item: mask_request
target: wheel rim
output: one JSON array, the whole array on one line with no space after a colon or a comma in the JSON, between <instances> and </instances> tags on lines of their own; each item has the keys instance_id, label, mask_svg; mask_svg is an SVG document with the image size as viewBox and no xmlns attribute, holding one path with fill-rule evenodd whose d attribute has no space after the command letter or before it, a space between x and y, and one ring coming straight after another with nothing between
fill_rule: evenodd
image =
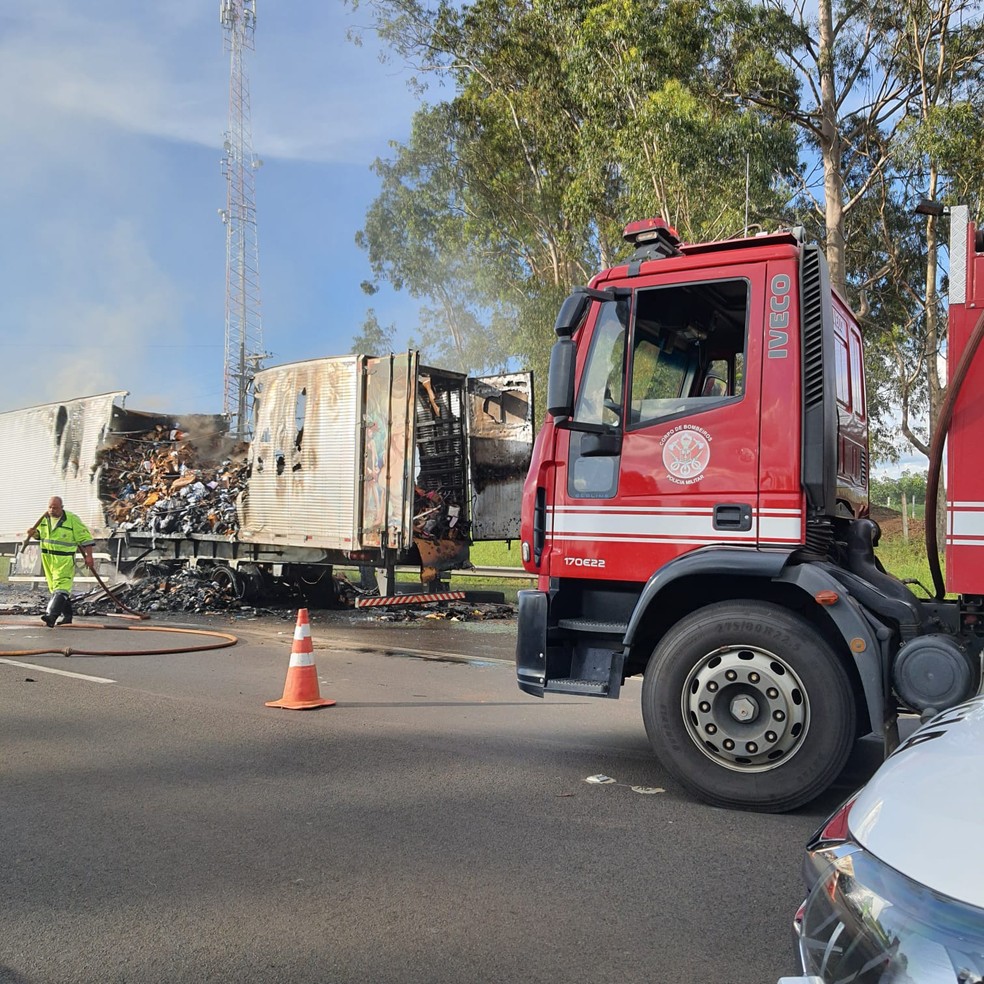
<instances>
[{"instance_id":1,"label":"wheel rim","mask_svg":"<svg viewBox=\"0 0 984 984\"><path fill-rule=\"evenodd\" d=\"M773 653L754 646L728 646L715 650L701 659L688 676L682 697L682 713L690 737L706 756L722 767L741 772L762 772L778 767L798 751L808 731L810 712L806 689L789 664Z\"/></svg>"},{"instance_id":2,"label":"wheel rim","mask_svg":"<svg viewBox=\"0 0 984 984\"><path fill-rule=\"evenodd\" d=\"M243 583L235 570L221 565L217 565L211 569L209 573L211 581L218 585L220 590L228 592L235 599L241 599L243 594Z\"/></svg>"}]
</instances>

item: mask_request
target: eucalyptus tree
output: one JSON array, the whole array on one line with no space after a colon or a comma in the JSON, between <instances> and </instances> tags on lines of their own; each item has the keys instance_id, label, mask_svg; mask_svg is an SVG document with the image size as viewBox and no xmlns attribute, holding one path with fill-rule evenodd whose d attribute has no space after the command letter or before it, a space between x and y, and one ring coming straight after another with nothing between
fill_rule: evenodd
<instances>
[{"instance_id":1,"label":"eucalyptus tree","mask_svg":"<svg viewBox=\"0 0 984 984\"><path fill-rule=\"evenodd\" d=\"M354 354L359 354L381 356L391 352L395 334L395 325L391 324L387 326L381 325L374 309L368 308L361 330L353 338L352 345L349 351Z\"/></svg>"},{"instance_id":2,"label":"eucalyptus tree","mask_svg":"<svg viewBox=\"0 0 984 984\"><path fill-rule=\"evenodd\" d=\"M414 65L421 86L433 75L449 98L423 108L415 117L409 142L375 165L383 186L359 236L376 274L428 301L430 339L441 329L465 362L517 354L537 366L543 363L556 304L569 287L626 254L620 231L629 219L659 215L676 225L685 239L719 238L740 233L748 223L776 220L786 194L776 183L776 172L795 168L795 147L790 128L755 109L742 108L720 98L714 67L722 31L717 13L690 0L654 4L631 0L480 0L464 7L442 2L430 9L414 0L378 0L361 4L397 55Z\"/></svg>"},{"instance_id":3,"label":"eucalyptus tree","mask_svg":"<svg viewBox=\"0 0 984 984\"><path fill-rule=\"evenodd\" d=\"M890 433L889 407L901 416L901 432L912 447L927 452L943 393L938 359L945 346L945 320L941 317L938 218L930 215L921 229L910 213L919 197L976 197L980 182L980 98L977 85L984 57L979 5L971 0L818 0L815 6L802 0L728 0L728 19L736 31L722 63L724 77L737 98L797 127L802 137L805 165L800 172L799 202L812 210L816 229L824 237L832 284L856 306L865 328L876 426L876 454L890 457L901 449ZM779 70L775 60L760 61L762 49L779 53Z\"/></svg>"},{"instance_id":4,"label":"eucalyptus tree","mask_svg":"<svg viewBox=\"0 0 984 984\"><path fill-rule=\"evenodd\" d=\"M913 448L928 456L945 390L944 365L947 346L947 324L944 300L947 286L944 203L962 203L978 209L984 176L984 139L981 128L984 104L977 81L984 64L984 31L977 3L937 0L933 3L912 3L895 7L883 24L884 33L893 39L898 71L910 93L901 122L890 130L870 132L861 160L878 159L886 162L859 208L850 234L853 278L869 345L869 369L881 384L880 402L894 407L899 435ZM937 202L939 208L914 216L913 208L922 198ZM897 453L905 449L897 440L880 448Z\"/></svg>"},{"instance_id":5,"label":"eucalyptus tree","mask_svg":"<svg viewBox=\"0 0 984 984\"><path fill-rule=\"evenodd\" d=\"M895 11L900 60L914 86L892 158L893 167L883 180L890 187L881 196L911 203L921 197L979 209L984 178L982 123L984 104L978 81L984 65L984 28L978 3L967 0L938 0L934 3L912 3ZM938 262L946 231L941 216L932 211L926 214L917 249L902 236L886 239L885 250L894 283L909 301L907 318L896 321L884 353L895 371L892 376L901 409L901 430L912 446L927 456L945 391L940 362L946 351L947 325L940 287L945 284ZM913 409L925 407L925 426L915 424ZM913 252L921 253L921 262L911 262Z\"/></svg>"}]
</instances>

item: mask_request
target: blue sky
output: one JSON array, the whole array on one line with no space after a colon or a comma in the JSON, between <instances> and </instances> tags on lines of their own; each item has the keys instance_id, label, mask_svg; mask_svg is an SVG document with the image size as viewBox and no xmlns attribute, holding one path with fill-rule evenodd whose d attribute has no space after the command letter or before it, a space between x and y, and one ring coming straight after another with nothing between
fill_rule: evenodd
<instances>
[{"instance_id":1,"label":"blue sky","mask_svg":"<svg viewBox=\"0 0 984 984\"><path fill-rule=\"evenodd\" d=\"M129 390L128 407L169 412L218 412L222 410L226 231L218 216L226 194L220 163L228 116L228 63L216 0L169 0L165 5L128 0L43 1L0 0L0 175L0 359L4 367L0 411L119 389ZM381 63L370 34L359 48L346 35L369 18L337 0L258 0L255 49L248 58L254 152L265 162L255 176L264 344L276 363L348 352L370 305L383 325L396 324L396 348L406 344L417 323L416 303L386 288L370 299L359 286L372 272L353 239L378 188L370 163L407 138L417 99L407 90L408 71L397 63ZM886 472L925 467L924 458L909 456Z\"/></svg>"},{"instance_id":2,"label":"blue sky","mask_svg":"<svg viewBox=\"0 0 984 984\"><path fill-rule=\"evenodd\" d=\"M162 5L121 0L45 1L0 0L0 150L3 180L0 184L0 359L5 364L0 411L118 389L129 390L128 407L173 412L218 412L222 410L225 279L225 231L217 212L226 202L220 150L227 127L229 66L216 0L170 0ZM371 38L360 48L345 38L348 29L368 19L336 0L314 3L297 0L258 1L255 49L248 58L254 153L264 161L255 179L264 344L276 363L347 352L371 305L384 325L396 323L398 347L414 331L417 307L410 297L385 290L369 299L359 287L372 273L353 239L378 188L370 163L390 153L389 142L406 140L417 101L406 88L408 72L397 64L381 64Z\"/></svg>"}]
</instances>

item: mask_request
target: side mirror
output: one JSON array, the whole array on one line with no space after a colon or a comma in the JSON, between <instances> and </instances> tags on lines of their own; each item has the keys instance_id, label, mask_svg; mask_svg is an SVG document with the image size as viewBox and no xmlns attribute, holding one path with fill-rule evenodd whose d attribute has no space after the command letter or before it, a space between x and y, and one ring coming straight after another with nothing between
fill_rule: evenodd
<instances>
[{"instance_id":1,"label":"side mirror","mask_svg":"<svg viewBox=\"0 0 984 984\"><path fill-rule=\"evenodd\" d=\"M576 353L576 345L571 338L560 338L553 345L550 358L547 391L547 411L556 418L569 418L573 412L574 377Z\"/></svg>"},{"instance_id":2,"label":"side mirror","mask_svg":"<svg viewBox=\"0 0 984 984\"><path fill-rule=\"evenodd\" d=\"M557 336L561 338L570 337L582 320L585 311L591 299L588 293L579 290L574 292L565 299L557 316L554 329Z\"/></svg>"}]
</instances>

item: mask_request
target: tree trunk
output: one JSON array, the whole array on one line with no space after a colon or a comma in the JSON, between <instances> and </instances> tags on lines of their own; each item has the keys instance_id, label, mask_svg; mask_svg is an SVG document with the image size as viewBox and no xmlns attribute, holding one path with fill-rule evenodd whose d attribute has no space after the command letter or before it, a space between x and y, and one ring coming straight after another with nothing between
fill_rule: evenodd
<instances>
[{"instance_id":1,"label":"tree trunk","mask_svg":"<svg viewBox=\"0 0 984 984\"><path fill-rule=\"evenodd\" d=\"M819 37L818 64L821 99L821 120L820 148L823 161L826 235L826 255L829 269L831 286L846 300L846 246L844 232L844 183L842 167L843 143L839 128L836 94L834 36L832 0L820 0L818 7L818 27Z\"/></svg>"},{"instance_id":2,"label":"tree trunk","mask_svg":"<svg viewBox=\"0 0 984 984\"><path fill-rule=\"evenodd\" d=\"M939 371L940 328L937 295L938 218L930 215L927 220L927 248L925 290L926 302L926 343L925 347L928 412L928 447L932 447L940 410L945 394ZM946 503L944 494L937 498L936 517L925 516L926 523L935 521L938 542L943 543L945 538L946 518ZM935 197L937 181L935 170L931 173L930 194Z\"/></svg>"}]
</instances>

